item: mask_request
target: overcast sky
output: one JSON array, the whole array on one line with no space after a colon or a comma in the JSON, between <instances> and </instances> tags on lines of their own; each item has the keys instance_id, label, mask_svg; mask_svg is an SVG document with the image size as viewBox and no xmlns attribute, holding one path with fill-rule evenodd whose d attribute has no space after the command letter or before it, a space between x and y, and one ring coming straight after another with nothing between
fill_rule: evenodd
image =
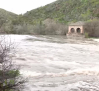
<instances>
[{"instance_id":1,"label":"overcast sky","mask_svg":"<svg viewBox=\"0 0 99 91\"><path fill-rule=\"evenodd\" d=\"M10 11L17 14L22 14L30 10L34 9L38 7L43 6L52 2L57 1L55 0L0 0L0 8L2 8L8 11Z\"/></svg>"}]
</instances>

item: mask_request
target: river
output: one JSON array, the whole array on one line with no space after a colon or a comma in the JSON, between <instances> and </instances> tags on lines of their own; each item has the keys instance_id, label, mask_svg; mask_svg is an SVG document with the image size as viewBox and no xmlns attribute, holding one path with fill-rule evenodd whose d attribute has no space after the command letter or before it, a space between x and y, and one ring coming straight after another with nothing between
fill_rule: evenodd
<instances>
[{"instance_id":1,"label":"river","mask_svg":"<svg viewBox=\"0 0 99 91\"><path fill-rule=\"evenodd\" d=\"M25 35L8 35L13 42L15 46L15 54L13 58L13 60L16 64L17 65L21 67L20 71L23 76L27 78L28 78L28 82L25 84L26 86L24 90L22 91L99 91L99 39L67 39L66 36L41 36L37 35L33 36Z\"/></svg>"}]
</instances>

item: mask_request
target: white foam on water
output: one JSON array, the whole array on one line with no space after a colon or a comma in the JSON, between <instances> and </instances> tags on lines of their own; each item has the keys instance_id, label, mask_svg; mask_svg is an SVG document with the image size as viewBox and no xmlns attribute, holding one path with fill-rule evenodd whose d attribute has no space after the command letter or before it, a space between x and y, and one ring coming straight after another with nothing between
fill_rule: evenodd
<instances>
[{"instance_id":1,"label":"white foam on water","mask_svg":"<svg viewBox=\"0 0 99 91\"><path fill-rule=\"evenodd\" d=\"M88 75L92 76L90 75L95 76L99 76L99 67L94 67L96 68L90 68L82 69L70 70L66 72L53 73L49 72L51 73L48 72L44 73L40 73L32 71L26 70L20 70L20 73L26 77L32 77L39 76L43 76L56 77L65 77L71 75Z\"/></svg>"},{"instance_id":2,"label":"white foam on water","mask_svg":"<svg viewBox=\"0 0 99 91\"><path fill-rule=\"evenodd\" d=\"M46 60L47 63L56 65L60 65L64 66L65 65L73 65L71 64L76 65L80 65L80 64L74 61L70 62L64 61L56 61Z\"/></svg>"},{"instance_id":3,"label":"white foam on water","mask_svg":"<svg viewBox=\"0 0 99 91\"><path fill-rule=\"evenodd\" d=\"M28 71L24 70L20 70L20 74L21 74L26 77L30 77L41 76L43 74L41 73L34 72L27 70Z\"/></svg>"},{"instance_id":4,"label":"white foam on water","mask_svg":"<svg viewBox=\"0 0 99 91\"><path fill-rule=\"evenodd\" d=\"M79 74L86 75L92 75L99 76L99 67L94 67L90 68L86 68L73 70L67 71L67 74L74 74L74 75L78 74L81 75Z\"/></svg>"},{"instance_id":5,"label":"white foam on water","mask_svg":"<svg viewBox=\"0 0 99 91\"><path fill-rule=\"evenodd\" d=\"M99 39L93 39L94 41L99 42Z\"/></svg>"},{"instance_id":6,"label":"white foam on water","mask_svg":"<svg viewBox=\"0 0 99 91\"><path fill-rule=\"evenodd\" d=\"M64 88L67 90L65 91L77 91L75 90L80 91L90 91L88 90L93 91L98 91L99 89L97 84L96 87L93 83L93 85L90 83L85 82L81 81L78 82L70 84L65 85L68 87Z\"/></svg>"}]
</instances>

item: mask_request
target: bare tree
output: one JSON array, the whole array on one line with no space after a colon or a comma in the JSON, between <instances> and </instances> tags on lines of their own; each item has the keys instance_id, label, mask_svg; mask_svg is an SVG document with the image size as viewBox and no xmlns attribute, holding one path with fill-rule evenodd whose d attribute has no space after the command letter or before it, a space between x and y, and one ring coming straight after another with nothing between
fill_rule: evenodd
<instances>
[{"instance_id":1,"label":"bare tree","mask_svg":"<svg viewBox=\"0 0 99 91\"><path fill-rule=\"evenodd\" d=\"M20 75L20 73L18 67L17 67L13 64L12 59L10 55L10 52L12 48L12 45L11 44L7 45L9 44L3 42L4 39L3 37L3 40L0 41L0 91L20 91L21 87L23 87L23 82L24 84L25 80L24 81Z\"/></svg>"}]
</instances>

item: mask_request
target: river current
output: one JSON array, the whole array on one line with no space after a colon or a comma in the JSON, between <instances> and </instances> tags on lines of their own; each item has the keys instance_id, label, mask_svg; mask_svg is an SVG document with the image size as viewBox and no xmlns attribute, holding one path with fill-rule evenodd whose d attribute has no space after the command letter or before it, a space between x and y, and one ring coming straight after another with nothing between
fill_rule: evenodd
<instances>
[{"instance_id":1,"label":"river current","mask_svg":"<svg viewBox=\"0 0 99 91\"><path fill-rule=\"evenodd\" d=\"M38 36L20 35L5 35L8 36L14 44L15 46L15 54L13 58L13 60L16 64L17 65L21 67L20 71L23 76L27 78L28 78L28 82L24 85L26 85L24 90L22 91L99 91L99 39L67 39L66 36L42 36L36 35Z\"/></svg>"}]
</instances>

